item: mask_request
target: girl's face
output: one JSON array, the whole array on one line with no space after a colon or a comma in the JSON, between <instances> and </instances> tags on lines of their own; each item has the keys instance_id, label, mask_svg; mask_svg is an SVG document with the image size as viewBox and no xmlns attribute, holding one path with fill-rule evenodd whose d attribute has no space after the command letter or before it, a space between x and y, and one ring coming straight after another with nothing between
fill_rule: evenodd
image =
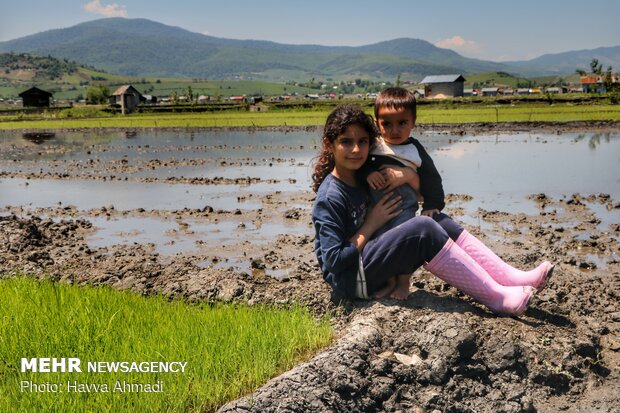
<instances>
[{"instance_id":1,"label":"girl's face","mask_svg":"<svg viewBox=\"0 0 620 413\"><path fill-rule=\"evenodd\" d=\"M336 168L342 171L356 171L362 166L368 157L370 142L370 137L367 131L359 125L354 124L350 126L330 144L334 157Z\"/></svg>"}]
</instances>

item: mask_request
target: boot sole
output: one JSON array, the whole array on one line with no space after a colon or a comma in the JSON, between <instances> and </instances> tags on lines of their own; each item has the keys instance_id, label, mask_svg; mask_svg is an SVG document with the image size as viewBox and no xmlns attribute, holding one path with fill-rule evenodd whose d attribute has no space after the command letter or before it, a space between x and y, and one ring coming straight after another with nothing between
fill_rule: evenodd
<instances>
[{"instance_id":1,"label":"boot sole","mask_svg":"<svg viewBox=\"0 0 620 413\"><path fill-rule=\"evenodd\" d=\"M532 290L530 295L528 296L523 305L517 312L512 315L517 316L519 316L523 314L526 310L528 307L530 302L534 296L539 290L535 289L537 288L532 287Z\"/></svg>"},{"instance_id":2,"label":"boot sole","mask_svg":"<svg viewBox=\"0 0 620 413\"><path fill-rule=\"evenodd\" d=\"M551 264L551 266L545 275L541 284L537 287L534 287L537 289L537 293L538 292L542 291L547 285L549 280L552 276L555 268L555 265Z\"/></svg>"},{"instance_id":3,"label":"boot sole","mask_svg":"<svg viewBox=\"0 0 620 413\"><path fill-rule=\"evenodd\" d=\"M523 301L519 309L515 313L496 311L497 310L492 310L497 316L504 317L517 317L521 315L525 312L528 307L530 302L534 296L538 291L536 288L529 286L523 286L523 288L531 288L531 293Z\"/></svg>"}]
</instances>

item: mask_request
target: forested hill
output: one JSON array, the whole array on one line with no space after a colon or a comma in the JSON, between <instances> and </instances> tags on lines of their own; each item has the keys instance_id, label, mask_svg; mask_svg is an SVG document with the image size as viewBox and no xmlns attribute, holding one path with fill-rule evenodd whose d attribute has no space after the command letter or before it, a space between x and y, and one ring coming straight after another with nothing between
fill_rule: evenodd
<instances>
[{"instance_id":1,"label":"forested hill","mask_svg":"<svg viewBox=\"0 0 620 413\"><path fill-rule=\"evenodd\" d=\"M74 60L114 73L137 76L181 77L190 78L232 78L239 77L278 80L321 78L331 77L336 78L350 77L393 78L399 74L408 78L419 79L428 74L467 73L471 72L509 70L502 64L466 58L450 50L438 48L426 41L415 39L397 39L372 45L356 47L334 47L311 45L288 45L265 41L223 39L196 33L144 19L107 18L84 23L69 28L52 30L0 43L0 52L14 51Z\"/></svg>"},{"instance_id":2,"label":"forested hill","mask_svg":"<svg viewBox=\"0 0 620 413\"><path fill-rule=\"evenodd\" d=\"M283 81L333 78L342 80L360 78L393 80L399 73L403 79L418 80L429 74L501 72L531 76L574 73L577 68L587 69L591 59L596 58L605 66L620 67L620 46L545 55L532 60L500 63L468 58L448 49L439 48L424 40L403 38L357 47L283 44L267 41L226 39L208 36L144 19L106 18L83 23L68 28L52 30L0 43L0 52L26 52L41 56L53 56L60 59L68 59L99 68L111 73L134 76L186 78L235 79L241 78Z\"/></svg>"},{"instance_id":3,"label":"forested hill","mask_svg":"<svg viewBox=\"0 0 620 413\"><path fill-rule=\"evenodd\" d=\"M71 74L77 72L80 67L78 63L65 59L57 59L50 56L45 57L35 56L25 53L0 53L0 77L9 79L16 78L29 78L48 79L52 80L61 78L64 74Z\"/></svg>"}]
</instances>

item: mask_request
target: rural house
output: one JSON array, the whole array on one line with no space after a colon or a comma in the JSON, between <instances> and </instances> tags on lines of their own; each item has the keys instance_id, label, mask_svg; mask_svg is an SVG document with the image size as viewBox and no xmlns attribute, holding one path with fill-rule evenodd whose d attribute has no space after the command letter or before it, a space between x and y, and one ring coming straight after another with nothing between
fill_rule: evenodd
<instances>
[{"instance_id":1,"label":"rural house","mask_svg":"<svg viewBox=\"0 0 620 413\"><path fill-rule=\"evenodd\" d=\"M42 90L36 87L33 87L19 94L23 101L23 107L50 107L50 100L52 97L52 93Z\"/></svg>"},{"instance_id":2,"label":"rural house","mask_svg":"<svg viewBox=\"0 0 620 413\"><path fill-rule=\"evenodd\" d=\"M464 93L464 86L465 78L459 74L455 74L451 75L440 75L426 76L420 83L424 85L425 97L430 98L463 97Z\"/></svg>"},{"instance_id":3,"label":"rural house","mask_svg":"<svg viewBox=\"0 0 620 413\"><path fill-rule=\"evenodd\" d=\"M588 76L583 76L579 79L584 93L606 93L605 76L597 75L592 75ZM620 75L611 75L611 83L616 83L620 82Z\"/></svg>"},{"instance_id":4,"label":"rural house","mask_svg":"<svg viewBox=\"0 0 620 413\"><path fill-rule=\"evenodd\" d=\"M499 88L497 87L491 87L487 88L482 88L481 92L482 96L497 96L498 94Z\"/></svg>"},{"instance_id":5,"label":"rural house","mask_svg":"<svg viewBox=\"0 0 620 413\"><path fill-rule=\"evenodd\" d=\"M116 106L120 106L122 114L126 114L130 113L142 102L146 100L139 91L130 85L124 85L120 87L110 96L109 101L110 105Z\"/></svg>"},{"instance_id":6,"label":"rural house","mask_svg":"<svg viewBox=\"0 0 620 413\"><path fill-rule=\"evenodd\" d=\"M563 93L563 92L562 88L558 87L548 87L546 88L545 89L545 93L552 94L559 94Z\"/></svg>"}]
</instances>

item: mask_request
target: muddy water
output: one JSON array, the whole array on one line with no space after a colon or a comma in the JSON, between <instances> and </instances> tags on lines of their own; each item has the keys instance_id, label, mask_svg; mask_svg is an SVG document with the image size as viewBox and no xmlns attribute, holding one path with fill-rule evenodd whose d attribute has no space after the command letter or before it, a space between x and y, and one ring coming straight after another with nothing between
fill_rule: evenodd
<instances>
[{"instance_id":1,"label":"muddy water","mask_svg":"<svg viewBox=\"0 0 620 413\"><path fill-rule=\"evenodd\" d=\"M279 234L311 234L311 229L305 219L296 221L284 220L281 215L282 209L290 208L309 209L310 162L317 152L317 133L236 132L140 132L136 134L114 133L58 133L54 138L38 143L26 140L18 133L0 135L0 212L22 207L24 213L69 206L75 215L90 215L95 231L87 238L93 247L137 243L154 244L158 252L167 255L194 251L201 242L220 244L250 239L256 241L272 239ZM620 133L590 134L540 134L531 132L493 135L455 136L428 133L418 136L432 156L443 177L446 193L469 195L471 200L456 199L448 206L465 211L460 219L466 224L486 229L478 210L533 214L538 212L537 205L527 197L541 192L553 198L568 198L577 193L584 195L606 193L614 200L620 200ZM182 223L159 215L186 209L203 210L211 209L251 214L266 209L261 217L223 216L216 222L202 218L185 219ZM590 207L600 221L601 231L620 221L620 211L592 202ZM122 212L140 210L152 211L152 215L116 216ZM275 194L282 198L279 208L270 207L270 198ZM92 217L93 211L103 208L116 214ZM296 199L295 194L306 194L306 198Z\"/></svg>"},{"instance_id":2,"label":"muddy water","mask_svg":"<svg viewBox=\"0 0 620 413\"><path fill-rule=\"evenodd\" d=\"M575 193L585 194L608 193L616 200L620 199L620 134L580 134L550 135L530 133L532 134L519 134L465 137L453 140L452 144L438 149L433 155L443 176L446 192L470 194L483 208L511 212L533 213L532 203L526 201L528 194L544 193L553 197L569 196Z\"/></svg>"}]
</instances>

